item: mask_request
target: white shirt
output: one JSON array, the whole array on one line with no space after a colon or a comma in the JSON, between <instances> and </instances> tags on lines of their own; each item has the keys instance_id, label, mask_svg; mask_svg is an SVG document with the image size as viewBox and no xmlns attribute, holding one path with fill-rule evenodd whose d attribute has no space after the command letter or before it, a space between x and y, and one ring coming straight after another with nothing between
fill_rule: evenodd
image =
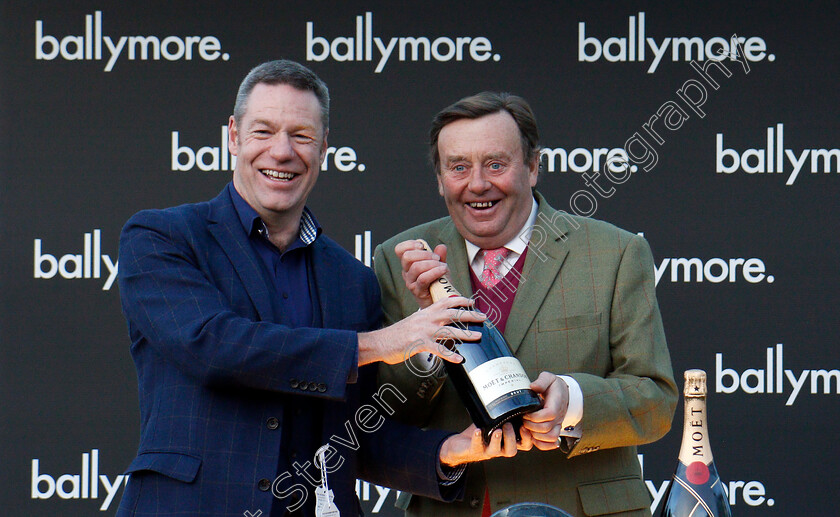
<instances>
[{"instance_id":1,"label":"white shirt","mask_svg":"<svg viewBox=\"0 0 840 517\"><path fill-rule=\"evenodd\" d=\"M574 438L580 438L582 434L578 424L582 418L583 408L583 395L579 384L572 377L565 375L558 375L569 387L569 405L562 423L561 435ZM511 270L519 258L526 250L537 218L538 206L537 202L533 199L530 215L525 224L511 241L504 245L510 252L500 266L500 274L504 276ZM484 255L479 247L465 239L466 250L471 268L477 277L481 278L484 267ZM524 276L520 278L520 283L529 280Z\"/></svg>"}]
</instances>

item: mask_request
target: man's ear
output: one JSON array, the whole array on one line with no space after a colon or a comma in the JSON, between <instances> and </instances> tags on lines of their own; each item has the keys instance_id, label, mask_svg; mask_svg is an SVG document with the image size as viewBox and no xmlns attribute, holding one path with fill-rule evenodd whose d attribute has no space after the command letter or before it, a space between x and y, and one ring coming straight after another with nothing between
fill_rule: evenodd
<instances>
[{"instance_id":1,"label":"man's ear","mask_svg":"<svg viewBox=\"0 0 840 517\"><path fill-rule=\"evenodd\" d=\"M529 183L532 188L536 186L538 179L539 175L540 163L540 158L541 154L537 150L534 156L531 161L529 165Z\"/></svg>"},{"instance_id":2,"label":"man's ear","mask_svg":"<svg viewBox=\"0 0 840 517\"><path fill-rule=\"evenodd\" d=\"M436 172L436 176L438 187L438 191L440 196L443 197L444 195L444 189L443 187L441 174L439 171L437 174Z\"/></svg>"},{"instance_id":3,"label":"man's ear","mask_svg":"<svg viewBox=\"0 0 840 517\"><path fill-rule=\"evenodd\" d=\"M238 128L234 117L230 115L228 126L228 148L232 155L238 155Z\"/></svg>"},{"instance_id":4,"label":"man's ear","mask_svg":"<svg viewBox=\"0 0 840 517\"><path fill-rule=\"evenodd\" d=\"M319 170L325 158L328 147L328 138L329 129L327 128L324 132L324 136L320 153L319 166Z\"/></svg>"}]
</instances>

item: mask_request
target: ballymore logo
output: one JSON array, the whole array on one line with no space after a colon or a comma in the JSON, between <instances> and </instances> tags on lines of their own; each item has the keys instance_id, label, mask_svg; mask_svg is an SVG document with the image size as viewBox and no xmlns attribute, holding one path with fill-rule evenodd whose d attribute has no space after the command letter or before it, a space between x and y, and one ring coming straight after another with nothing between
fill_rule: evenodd
<instances>
[{"instance_id":1,"label":"ballymore logo","mask_svg":"<svg viewBox=\"0 0 840 517\"><path fill-rule=\"evenodd\" d=\"M84 33L79 35L56 36L46 33L44 20L35 20L35 60L53 60L59 58L70 61L106 61L104 72L111 72L118 61L122 56L129 60L161 60L174 61L199 59L204 61L229 60L229 54L222 52L220 40L214 36L178 36L172 35L163 37L153 36L112 36L104 34L103 12L97 11L93 14L85 15Z\"/></svg>"},{"instance_id":2,"label":"ballymore logo","mask_svg":"<svg viewBox=\"0 0 840 517\"><path fill-rule=\"evenodd\" d=\"M57 274L66 279L106 279L102 290L110 290L118 275L118 260L112 260L110 256L102 253L101 238L101 229L96 229L91 233L84 233L82 253L68 253L59 257L44 251L44 245L41 238L34 239L34 279L53 279Z\"/></svg>"},{"instance_id":3,"label":"ballymore logo","mask_svg":"<svg viewBox=\"0 0 840 517\"><path fill-rule=\"evenodd\" d=\"M663 258L658 265L655 265L655 282L657 286L664 279L674 283L708 282L713 283L720 283L724 282L733 283L743 281L754 284L762 282L773 283L775 279L774 275L767 273L764 261L759 258L725 258L714 257L705 260L697 257L687 258L681 257L679 258Z\"/></svg>"},{"instance_id":4,"label":"ballymore logo","mask_svg":"<svg viewBox=\"0 0 840 517\"><path fill-rule=\"evenodd\" d=\"M611 173L624 173L629 162L629 157L626 150L620 147L616 148L596 147L592 149L579 147L568 150L560 147L555 148L545 147L540 150L540 158L542 167L545 172L573 172L582 173L603 171L606 166ZM631 172L637 172L637 165L630 165Z\"/></svg>"},{"instance_id":5,"label":"ballymore logo","mask_svg":"<svg viewBox=\"0 0 840 517\"><path fill-rule=\"evenodd\" d=\"M741 151L724 147L724 133L716 133L716 173L730 174L740 171L751 175L758 174L787 174L785 185L791 186L802 171L807 171L813 174L821 173L825 174L840 173L840 149L808 149L796 150L785 147L784 124L779 123L766 128L765 148L751 148Z\"/></svg>"},{"instance_id":6,"label":"ballymore logo","mask_svg":"<svg viewBox=\"0 0 840 517\"><path fill-rule=\"evenodd\" d=\"M729 38L717 36L706 39L697 36L687 37L666 37L658 39L654 37L647 37L645 13L640 11L637 16L629 16L626 35L605 37L595 34L591 29L588 35L586 22L578 22L578 62L594 62L603 59L609 62L651 62L646 72L654 73L663 59L675 62L682 62L725 59L726 55L732 60L736 60L735 52L736 43L742 46L745 60L755 62L766 60L771 62L775 60L775 55L767 52L767 45L764 39L758 36L737 38L737 42L733 42Z\"/></svg>"},{"instance_id":7,"label":"ballymore logo","mask_svg":"<svg viewBox=\"0 0 840 517\"><path fill-rule=\"evenodd\" d=\"M784 405L791 407L802 393L833 395L840 395L840 370L804 369L798 372L785 368L784 347L781 343L766 349L765 364L756 365L761 368L749 368L740 372L733 368L724 368L724 353L716 353L716 378L715 389L717 393L731 394L740 390L747 394L782 394L791 391Z\"/></svg>"},{"instance_id":8,"label":"ballymore logo","mask_svg":"<svg viewBox=\"0 0 840 517\"><path fill-rule=\"evenodd\" d=\"M109 509L119 489L129 478L124 475L116 475L113 480L104 474L100 474L99 449L93 449L88 453L82 453L80 472L71 474L67 473L59 475L49 474L40 459L32 459L31 466L31 498L39 500L48 499L55 497L66 500L71 499L89 499L93 500L102 499L99 511L105 511Z\"/></svg>"},{"instance_id":9,"label":"ballymore logo","mask_svg":"<svg viewBox=\"0 0 840 517\"><path fill-rule=\"evenodd\" d=\"M230 152L228 126L222 125L220 129L219 146L208 145L194 148L184 143L180 131L171 131L171 170L176 172L197 170L204 171L233 171L236 164L236 156ZM346 146L338 147L327 147L324 159L321 165L321 171L329 171L333 167L340 172L358 171L363 172L366 168L365 164L359 161L355 149Z\"/></svg>"},{"instance_id":10,"label":"ballymore logo","mask_svg":"<svg viewBox=\"0 0 840 517\"><path fill-rule=\"evenodd\" d=\"M433 38L423 36L381 37L374 34L373 12L366 12L364 16L356 16L354 31L351 36L339 36L330 40L323 36L315 35L315 22L306 21L306 61L324 61L330 58L339 62L376 62L375 73L381 73L392 58L401 62L409 61L442 62L471 60L477 62L498 61L502 58L498 53L494 53L492 43L488 38L481 36L460 36L452 37L444 36Z\"/></svg>"}]
</instances>

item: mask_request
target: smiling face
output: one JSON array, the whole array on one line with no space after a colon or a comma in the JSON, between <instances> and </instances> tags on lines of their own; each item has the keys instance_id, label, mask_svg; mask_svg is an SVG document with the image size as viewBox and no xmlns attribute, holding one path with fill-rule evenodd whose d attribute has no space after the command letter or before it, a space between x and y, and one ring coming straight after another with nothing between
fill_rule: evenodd
<instances>
[{"instance_id":1,"label":"smiling face","mask_svg":"<svg viewBox=\"0 0 840 517\"><path fill-rule=\"evenodd\" d=\"M298 89L287 84L273 84L259 83L250 92L245 111L238 125L233 116L229 122L229 145L231 153L237 157L233 178L234 187L243 198L260 216L269 228L287 228L290 224L296 228L307 199L317 180L321 164L327 148L326 131L323 126L321 107L314 93Z\"/></svg>"},{"instance_id":2,"label":"smiling face","mask_svg":"<svg viewBox=\"0 0 840 517\"><path fill-rule=\"evenodd\" d=\"M443 126L438 139L438 151L440 162L440 171L437 177L439 192L444 199L453 222L461 235L481 248L490 249L501 247L514 238L524 225L530 213L533 198L532 189L536 184L538 176L538 157L525 164L519 130L512 116L504 110L474 119L462 118Z\"/></svg>"}]
</instances>

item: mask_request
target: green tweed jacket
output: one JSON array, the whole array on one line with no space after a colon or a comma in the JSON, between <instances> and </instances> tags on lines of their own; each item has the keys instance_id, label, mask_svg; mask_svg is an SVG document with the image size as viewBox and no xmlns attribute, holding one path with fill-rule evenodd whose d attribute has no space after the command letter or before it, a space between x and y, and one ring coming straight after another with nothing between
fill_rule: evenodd
<instances>
[{"instance_id":1,"label":"green tweed jacket","mask_svg":"<svg viewBox=\"0 0 840 517\"><path fill-rule=\"evenodd\" d=\"M569 450L519 452L513 459L500 458L468 467L465 496L460 502L444 503L416 496L402 499L408 515L431 517L480 517L487 486L493 511L518 502L533 501L549 503L577 516L649 516L650 495L642 479L635 446L659 439L670 429L678 396L655 292L653 257L645 239L601 221L571 215L552 209L539 193L535 194L540 208L505 333L506 340L532 380L544 371L571 376L580 384L584 397L581 439ZM397 321L419 309L411 293L405 288L394 246L405 239L423 238L433 247L442 242L448 249L447 260L455 287L467 297L472 293L465 245L449 216L402 232L375 248L375 269L382 291L382 304L387 324ZM404 422L461 432L471 421L451 383L445 381L438 391L434 381L416 376L403 364L380 367L380 380L393 383L409 398L396 416Z\"/></svg>"}]
</instances>

